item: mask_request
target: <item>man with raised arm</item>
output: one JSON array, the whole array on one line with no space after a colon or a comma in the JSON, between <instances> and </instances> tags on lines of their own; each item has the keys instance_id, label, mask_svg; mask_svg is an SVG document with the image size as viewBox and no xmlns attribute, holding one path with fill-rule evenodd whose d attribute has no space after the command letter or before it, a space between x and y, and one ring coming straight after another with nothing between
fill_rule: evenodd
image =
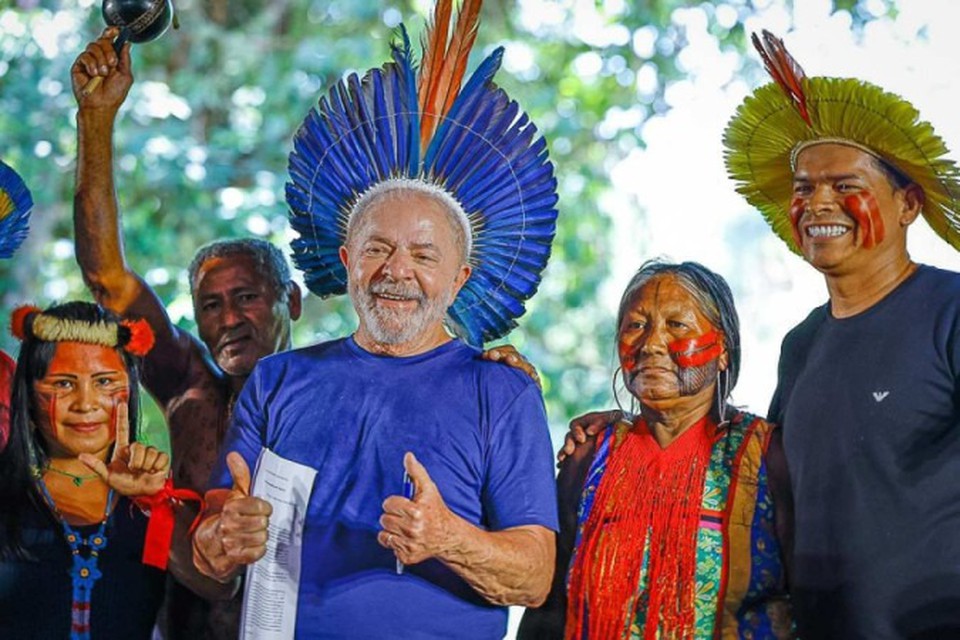
<instances>
[{"instance_id":1,"label":"man with raised arm","mask_svg":"<svg viewBox=\"0 0 960 640\"><path fill-rule=\"evenodd\" d=\"M290 347L291 322L300 316L300 288L290 280L289 269L279 249L260 239L220 241L199 250L188 272L200 339L175 326L155 292L130 268L125 257L113 177L113 132L117 113L133 82L129 44L117 57L111 44L117 30L109 28L102 37L88 46L72 67L72 80L78 104L78 156L74 215L76 254L86 283L100 304L121 315L132 314L146 318L155 329L157 345L144 360L143 383L162 408L169 428L173 455L172 472L175 485L202 491L213 468L236 396L256 362L264 356ZM168 590L169 637L200 638L235 638L238 630L239 600L210 604L176 583ZM101 87L84 97L81 90L90 78L103 76ZM186 529L181 525L175 538L186 540ZM174 575L189 586L189 576Z\"/></svg>"}]
</instances>

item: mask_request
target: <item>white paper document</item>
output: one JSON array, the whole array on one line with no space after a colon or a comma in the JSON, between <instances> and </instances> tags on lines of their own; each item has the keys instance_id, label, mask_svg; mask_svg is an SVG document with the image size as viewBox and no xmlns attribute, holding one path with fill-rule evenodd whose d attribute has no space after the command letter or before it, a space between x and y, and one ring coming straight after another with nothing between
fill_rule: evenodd
<instances>
[{"instance_id":1,"label":"white paper document","mask_svg":"<svg viewBox=\"0 0 960 640\"><path fill-rule=\"evenodd\" d=\"M251 494L270 503L273 509L269 522L267 548L264 557L248 567L245 583L240 637L246 640L286 640L294 638L303 540L303 528L316 470L281 457L264 447L257 463Z\"/></svg>"}]
</instances>

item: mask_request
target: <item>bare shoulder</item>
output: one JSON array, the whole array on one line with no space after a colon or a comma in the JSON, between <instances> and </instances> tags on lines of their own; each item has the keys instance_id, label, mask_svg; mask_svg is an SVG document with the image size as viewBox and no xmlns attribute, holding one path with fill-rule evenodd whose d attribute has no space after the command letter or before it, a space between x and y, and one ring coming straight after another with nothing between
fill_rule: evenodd
<instances>
[{"instance_id":1,"label":"bare shoulder","mask_svg":"<svg viewBox=\"0 0 960 640\"><path fill-rule=\"evenodd\" d=\"M194 335L174 325L167 334L158 334L156 345L144 359L143 372L143 384L159 403L166 408L171 403L176 401L179 396L225 385L225 376L210 356L205 346Z\"/></svg>"}]
</instances>

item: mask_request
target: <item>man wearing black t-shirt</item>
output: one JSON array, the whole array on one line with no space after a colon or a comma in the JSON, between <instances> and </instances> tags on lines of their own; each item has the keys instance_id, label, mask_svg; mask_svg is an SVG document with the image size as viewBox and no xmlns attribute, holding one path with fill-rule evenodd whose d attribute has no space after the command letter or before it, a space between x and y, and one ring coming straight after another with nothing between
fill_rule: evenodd
<instances>
[{"instance_id":1,"label":"man wearing black t-shirt","mask_svg":"<svg viewBox=\"0 0 960 640\"><path fill-rule=\"evenodd\" d=\"M960 275L913 263L906 249L906 230L921 212L945 241L958 245L957 168L947 159L943 143L904 99L857 80L805 77L776 39L765 33L764 59L780 84L761 88L741 106L725 133L728 169L749 201L763 212L779 235L825 277L830 300L790 332L783 342L778 384L768 418L781 424L794 495L795 529L791 584L800 635L805 638L960 638Z\"/></svg>"}]
</instances>

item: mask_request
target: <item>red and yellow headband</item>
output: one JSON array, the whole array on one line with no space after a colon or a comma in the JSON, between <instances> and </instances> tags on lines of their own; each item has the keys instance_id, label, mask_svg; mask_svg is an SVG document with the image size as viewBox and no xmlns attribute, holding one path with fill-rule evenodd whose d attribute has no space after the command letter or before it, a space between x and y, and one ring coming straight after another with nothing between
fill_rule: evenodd
<instances>
[{"instance_id":1,"label":"red and yellow headband","mask_svg":"<svg viewBox=\"0 0 960 640\"><path fill-rule=\"evenodd\" d=\"M48 342L77 342L99 345L113 348L118 346L133 355L140 357L145 356L152 348L155 342L154 332L147 321L142 319L125 319L118 322L89 322L81 320L61 318L46 314L36 306L24 305L15 309L11 317L11 333L21 341L30 338Z\"/></svg>"}]
</instances>

